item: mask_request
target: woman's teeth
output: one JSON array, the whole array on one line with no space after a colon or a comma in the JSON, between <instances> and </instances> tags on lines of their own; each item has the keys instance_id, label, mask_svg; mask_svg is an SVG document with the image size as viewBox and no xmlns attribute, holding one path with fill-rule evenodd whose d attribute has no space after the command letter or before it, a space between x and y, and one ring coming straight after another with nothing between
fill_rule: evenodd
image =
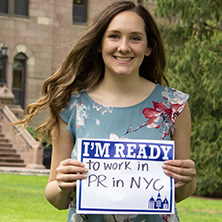
<instances>
[{"instance_id":1,"label":"woman's teeth","mask_svg":"<svg viewBox=\"0 0 222 222\"><path fill-rule=\"evenodd\" d=\"M132 58L127 58L119 57L115 57L117 60L122 61L130 61L131 59Z\"/></svg>"}]
</instances>

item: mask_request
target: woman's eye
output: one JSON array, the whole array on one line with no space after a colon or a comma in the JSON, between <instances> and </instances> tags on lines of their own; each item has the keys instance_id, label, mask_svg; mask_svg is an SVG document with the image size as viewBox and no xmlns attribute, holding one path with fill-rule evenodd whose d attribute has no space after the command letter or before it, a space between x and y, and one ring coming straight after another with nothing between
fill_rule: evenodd
<instances>
[{"instance_id":1,"label":"woman's eye","mask_svg":"<svg viewBox=\"0 0 222 222\"><path fill-rule=\"evenodd\" d=\"M117 39L118 37L118 35L114 34L112 34L108 36L110 37L108 38Z\"/></svg>"},{"instance_id":2,"label":"woman's eye","mask_svg":"<svg viewBox=\"0 0 222 222\"><path fill-rule=\"evenodd\" d=\"M140 37L136 36L132 36L134 37L130 38L134 41L140 41Z\"/></svg>"}]
</instances>

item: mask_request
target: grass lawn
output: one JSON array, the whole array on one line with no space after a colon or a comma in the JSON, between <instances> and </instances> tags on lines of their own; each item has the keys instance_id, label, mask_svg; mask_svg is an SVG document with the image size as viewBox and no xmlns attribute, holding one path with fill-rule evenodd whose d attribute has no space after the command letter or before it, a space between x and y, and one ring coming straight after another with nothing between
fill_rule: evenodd
<instances>
[{"instance_id":1,"label":"grass lawn","mask_svg":"<svg viewBox=\"0 0 222 222\"><path fill-rule=\"evenodd\" d=\"M177 204L177 208L178 212L181 222L209 222L222 222L222 200L216 199L207 199L203 198L191 197Z\"/></svg>"},{"instance_id":2,"label":"grass lawn","mask_svg":"<svg viewBox=\"0 0 222 222\"><path fill-rule=\"evenodd\" d=\"M44 193L44 189L47 182L48 178L47 176L28 176L20 175L4 174L0 174L0 221L5 222L62 222L67 220L67 211L61 211L57 210L49 204L45 198ZM194 222L198 221L205 222L222 222L222 201L220 200L207 199L197 198L192 197L182 202L177 205L180 218L182 222Z\"/></svg>"},{"instance_id":3,"label":"grass lawn","mask_svg":"<svg viewBox=\"0 0 222 222\"><path fill-rule=\"evenodd\" d=\"M47 184L48 176L30 176L6 174L0 174L0 221L3 222L62 222L67 220L67 211L60 211L50 205L45 198L44 191L45 185Z\"/></svg>"}]
</instances>

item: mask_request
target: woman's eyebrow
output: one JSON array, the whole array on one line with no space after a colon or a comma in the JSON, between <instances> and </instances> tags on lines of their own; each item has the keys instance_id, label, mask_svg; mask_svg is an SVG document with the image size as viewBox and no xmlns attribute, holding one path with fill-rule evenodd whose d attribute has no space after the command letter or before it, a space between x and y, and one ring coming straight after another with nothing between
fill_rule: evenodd
<instances>
[{"instance_id":1,"label":"woman's eyebrow","mask_svg":"<svg viewBox=\"0 0 222 222\"><path fill-rule=\"evenodd\" d=\"M137 35L143 35L144 37L144 33L139 31L132 31L134 32L130 32L130 34ZM117 30L107 30L106 32L107 34L112 33L121 33L121 31Z\"/></svg>"},{"instance_id":2,"label":"woman's eyebrow","mask_svg":"<svg viewBox=\"0 0 222 222\"><path fill-rule=\"evenodd\" d=\"M120 31L116 30L107 30L106 33L120 33Z\"/></svg>"}]
</instances>

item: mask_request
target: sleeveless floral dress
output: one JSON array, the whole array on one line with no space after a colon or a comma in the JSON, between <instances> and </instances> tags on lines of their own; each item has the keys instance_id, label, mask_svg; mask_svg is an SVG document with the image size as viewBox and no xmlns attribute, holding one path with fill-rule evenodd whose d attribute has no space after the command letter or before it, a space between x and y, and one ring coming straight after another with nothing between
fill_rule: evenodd
<instances>
[{"instance_id":1,"label":"sleeveless floral dress","mask_svg":"<svg viewBox=\"0 0 222 222\"><path fill-rule=\"evenodd\" d=\"M182 111L189 96L175 89L157 84L152 93L143 101L135 105L127 107L108 107L97 103L90 98L85 90L79 92L72 95L68 107L60 115L63 120L68 124L67 127L71 134L73 141L76 142L78 138L89 138L112 139L121 139L125 138L130 139L143 139L166 140L170 140L174 132L175 124L176 119ZM76 206L75 193L74 191L71 196L68 217L68 222L130 222L178 222L179 220L176 209L175 210L175 214L163 215L82 215L76 214L75 210ZM72 158L77 158L77 146L75 145L72 152Z\"/></svg>"}]
</instances>

